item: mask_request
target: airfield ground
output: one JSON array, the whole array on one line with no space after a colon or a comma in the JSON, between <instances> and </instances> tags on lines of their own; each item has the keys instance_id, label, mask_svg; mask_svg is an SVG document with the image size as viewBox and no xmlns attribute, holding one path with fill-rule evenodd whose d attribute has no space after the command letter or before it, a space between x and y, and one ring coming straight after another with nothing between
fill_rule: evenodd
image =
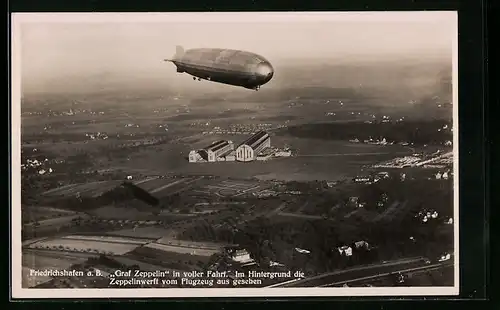
<instances>
[{"instance_id":1,"label":"airfield ground","mask_svg":"<svg viewBox=\"0 0 500 310\"><path fill-rule=\"evenodd\" d=\"M200 174L236 178L250 178L254 177L264 180L276 179L281 180L309 181L314 180L336 180L354 176L364 167L393 158L398 154L403 155L411 154L413 150L399 146L386 146L354 144L340 141L318 141L312 144L310 139L305 139L289 137L271 136L271 144L278 147L288 146L294 150L294 157L273 159L269 161L244 163L236 162L224 162L191 164L186 159L190 150L205 146L220 138L233 139L236 137L226 136L205 136L195 144L183 144L151 146L150 150L140 151L131 155L129 160L124 161L121 165L148 170L157 169L161 173L173 173Z\"/></svg>"}]
</instances>

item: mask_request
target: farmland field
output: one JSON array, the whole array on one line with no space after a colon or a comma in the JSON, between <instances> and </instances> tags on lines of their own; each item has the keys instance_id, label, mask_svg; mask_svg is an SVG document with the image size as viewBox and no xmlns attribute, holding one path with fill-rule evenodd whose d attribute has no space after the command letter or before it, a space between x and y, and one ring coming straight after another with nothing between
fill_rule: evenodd
<instances>
[{"instance_id":1,"label":"farmland field","mask_svg":"<svg viewBox=\"0 0 500 310\"><path fill-rule=\"evenodd\" d=\"M96 241L100 242L119 243L135 245L141 245L147 243L147 241L127 238L118 237L110 236L89 236L69 235L71 236L66 236L61 238L64 239L79 241Z\"/></svg>"},{"instance_id":2,"label":"farmland field","mask_svg":"<svg viewBox=\"0 0 500 310\"><path fill-rule=\"evenodd\" d=\"M160 239L155 243L160 244L169 245L177 247L189 248L198 249L203 249L215 251L221 251L223 247L229 246L231 246L227 244L208 242L198 242L182 240L175 240L169 237L165 237Z\"/></svg>"},{"instance_id":3,"label":"farmland field","mask_svg":"<svg viewBox=\"0 0 500 310\"><path fill-rule=\"evenodd\" d=\"M137 220L158 220L162 218L152 214L153 209L142 202L138 201L132 201L119 205L121 206L107 206L96 209L91 211L91 214L103 219L126 220L132 219Z\"/></svg>"},{"instance_id":4,"label":"farmland field","mask_svg":"<svg viewBox=\"0 0 500 310\"><path fill-rule=\"evenodd\" d=\"M37 221L50 219L59 217L68 216L75 214L75 212L67 210L53 208L49 207L36 206L22 206L21 210L23 223L25 223Z\"/></svg>"},{"instance_id":5,"label":"farmland field","mask_svg":"<svg viewBox=\"0 0 500 310\"><path fill-rule=\"evenodd\" d=\"M202 180L203 176L195 177L187 178L180 180L178 180L172 183L164 185L149 192L159 198L174 194L183 192L193 187L197 186L198 182Z\"/></svg>"},{"instance_id":6,"label":"farmland field","mask_svg":"<svg viewBox=\"0 0 500 310\"><path fill-rule=\"evenodd\" d=\"M145 190L149 192L156 189L169 184L172 184L176 182L181 182L184 180L182 179L159 178L157 179L151 179L147 181L140 183L135 183L136 185Z\"/></svg>"},{"instance_id":7,"label":"farmland field","mask_svg":"<svg viewBox=\"0 0 500 310\"><path fill-rule=\"evenodd\" d=\"M142 238L154 240L159 239L165 236L169 235L173 232L176 232L172 230L159 227L139 227L135 229L127 229L112 231L107 232L108 234L118 236L137 238Z\"/></svg>"},{"instance_id":8,"label":"farmland field","mask_svg":"<svg viewBox=\"0 0 500 310\"><path fill-rule=\"evenodd\" d=\"M87 216L85 215L79 215L75 214L75 215L66 216L53 218L48 219L40 220L37 221L40 226L52 226L63 225L69 223L73 220L79 218L84 218ZM24 224L27 225L32 225L32 223L28 224Z\"/></svg>"},{"instance_id":9,"label":"farmland field","mask_svg":"<svg viewBox=\"0 0 500 310\"><path fill-rule=\"evenodd\" d=\"M117 180L115 181L107 181L93 182L82 184L76 184L62 187L50 190L44 193L45 196L73 196L78 194L83 197L96 197L100 196L106 192L111 190L115 188L120 185L122 181Z\"/></svg>"},{"instance_id":10,"label":"farmland field","mask_svg":"<svg viewBox=\"0 0 500 310\"><path fill-rule=\"evenodd\" d=\"M57 239L46 240L29 245L30 248L44 247L48 247L56 249L64 249L70 251L94 251L102 253L107 253L111 252L115 255L121 255L133 250L138 246L135 244L129 244L117 243L105 242L82 240L77 240L62 238Z\"/></svg>"},{"instance_id":11,"label":"farmland field","mask_svg":"<svg viewBox=\"0 0 500 310\"><path fill-rule=\"evenodd\" d=\"M201 256L207 256L207 257L219 252L219 251L215 250L195 248L193 247L186 247L169 245L158 243L150 243L146 245L145 246L145 247L152 248L158 250L167 252L171 252L181 254L185 254Z\"/></svg>"},{"instance_id":12,"label":"farmland field","mask_svg":"<svg viewBox=\"0 0 500 310\"><path fill-rule=\"evenodd\" d=\"M268 188L269 186L264 182L260 182L252 180L243 180L229 179L215 182L193 189L194 192L209 195L216 195L220 197L236 197L244 195L251 195L251 194Z\"/></svg>"}]
</instances>

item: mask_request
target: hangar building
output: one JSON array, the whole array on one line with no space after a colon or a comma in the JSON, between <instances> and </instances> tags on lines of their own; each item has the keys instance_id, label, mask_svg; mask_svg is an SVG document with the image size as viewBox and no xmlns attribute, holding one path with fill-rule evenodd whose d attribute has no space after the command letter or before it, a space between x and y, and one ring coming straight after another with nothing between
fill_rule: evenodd
<instances>
[{"instance_id":1,"label":"hangar building","mask_svg":"<svg viewBox=\"0 0 500 310\"><path fill-rule=\"evenodd\" d=\"M265 149L271 146L270 143L270 138L269 134L264 131L259 131L254 135L249 138L239 145L236 150L236 160L239 161L246 162L255 160L258 155Z\"/></svg>"},{"instance_id":2,"label":"hangar building","mask_svg":"<svg viewBox=\"0 0 500 310\"><path fill-rule=\"evenodd\" d=\"M213 143L204 149L206 153L208 163L209 162L213 162L217 161L217 158L221 157L229 153L234 149L234 145L232 141L220 140Z\"/></svg>"}]
</instances>

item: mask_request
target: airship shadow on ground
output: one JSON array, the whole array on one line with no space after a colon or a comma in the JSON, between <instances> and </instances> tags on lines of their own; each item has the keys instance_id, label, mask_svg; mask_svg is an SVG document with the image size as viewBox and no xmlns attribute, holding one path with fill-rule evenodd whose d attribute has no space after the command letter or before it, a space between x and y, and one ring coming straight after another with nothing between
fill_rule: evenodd
<instances>
[{"instance_id":1,"label":"airship shadow on ground","mask_svg":"<svg viewBox=\"0 0 500 310\"><path fill-rule=\"evenodd\" d=\"M165 61L174 63L177 68L177 72L192 75L194 80L207 80L215 82L257 90L263 85L269 82L272 78L274 74L274 69L270 62L262 56L246 51L215 48L198 48L186 50L181 46L177 46L175 55L170 59L165 59Z\"/></svg>"}]
</instances>

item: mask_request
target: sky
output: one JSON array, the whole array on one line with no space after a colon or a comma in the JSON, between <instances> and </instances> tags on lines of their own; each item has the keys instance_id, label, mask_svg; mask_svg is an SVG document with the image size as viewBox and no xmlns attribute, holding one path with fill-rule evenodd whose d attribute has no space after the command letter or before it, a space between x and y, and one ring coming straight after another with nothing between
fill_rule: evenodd
<instances>
[{"instance_id":1,"label":"sky","mask_svg":"<svg viewBox=\"0 0 500 310\"><path fill-rule=\"evenodd\" d=\"M453 14L422 13L409 15L400 12L391 14L352 15L338 14L310 15L307 19L304 15L276 16L256 13L243 15L239 13L216 16L201 13L184 16L177 14L146 16L115 16L100 14L92 19L92 14L69 16L20 16L18 23L19 27L14 27L14 36L19 39L21 55L20 60L23 83L36 84L49 80L101 75L137 75L162 76L167 79L175 76L175 69L161 60L170 57L175 53L175 45L182 45L185 49L203 47L241 49L261 54L273 63L282 63L292 59L320 59L335 62L356 58L370 59L412 57L451 57L453 37L457 32Z\"/></svg>"}]
</instances>

